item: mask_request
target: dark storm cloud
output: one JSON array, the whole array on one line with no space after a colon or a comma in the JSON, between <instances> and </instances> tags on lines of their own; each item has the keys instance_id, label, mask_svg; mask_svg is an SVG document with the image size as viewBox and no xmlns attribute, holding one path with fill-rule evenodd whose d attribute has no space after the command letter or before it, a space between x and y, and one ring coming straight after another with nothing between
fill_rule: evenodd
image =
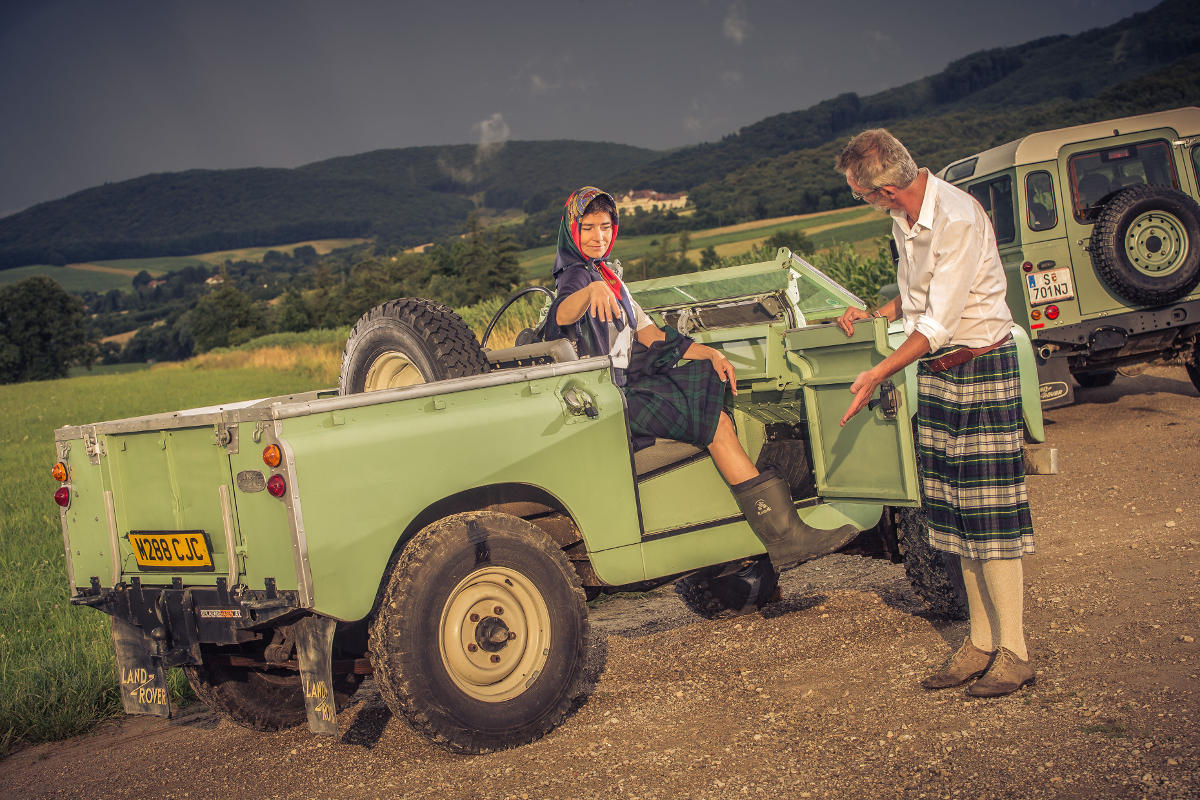
<instances>
[{"instance_id":1,"label":"dark storm cloud","mask_svg":"<svg viewBox=\"0 0 1200 800\"><path fill-rule=\"evenodd\" d=\"M311 0L39 0L10 2L0 10L0 97L5 119L0 135L0 215L92 185L157 171L244 166L289 166L378 148L451 143L486 144L483 155L511 139L577 138L665 148L718 138L771 114L798 109L843 92L872 93L939 70L949 61L975 50L1101 26L1153 5L1150 0L1083 0L1061 3L1027 0L985 5L938 0L903 4L873 0L850 3L807 3L790 0L709 0L705 2L458 2L441 4L367 0L322 3Z\"/></svg>"}]
</instances>

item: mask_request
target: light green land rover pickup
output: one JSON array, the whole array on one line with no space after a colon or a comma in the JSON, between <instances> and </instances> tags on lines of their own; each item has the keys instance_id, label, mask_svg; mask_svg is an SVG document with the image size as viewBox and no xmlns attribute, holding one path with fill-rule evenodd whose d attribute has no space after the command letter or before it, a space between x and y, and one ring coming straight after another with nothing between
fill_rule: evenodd
<instances>
[{"instance_id":1,"label":"light green land rover pickup","mask_svg":"<svg viewBox=\"0 0 1200 800\"><path fill-rule=\"evenodd\" d=\"M390 707L433 741L458 752L477 753L533 741L561 722L586 697L602 666L586 600L595 593L674 582L685 603L704 615L752 610L772 600L777 575L706 451L669 441L632 453L624 403L607 357L580 359L562 339L485 352L456 314L432 302L408 298L383 304L362 317L346 346L339 389L62 428L56 432L60 514L73 602L110 614L122 695L127 712L170 715L163 668L182 666L200 699L242 724L268 731L307 722L315 733L336 734L336 711L371 673ZM848 339L831 320L859 299L784 249L774 261L630 284L631 290L650 314L725 352L738 371L735 423L748 454L787 476L799 514L812 529L864 531L849 547L904 562L918 592L944 611L961 610L943 563L924 541L912 429L914 380L902 374L842 429L852 379L892 351L883 321L860 324ZM1020 335L1028 436L1043 440L1032 348Z\"/></svg>"}]
</instances>

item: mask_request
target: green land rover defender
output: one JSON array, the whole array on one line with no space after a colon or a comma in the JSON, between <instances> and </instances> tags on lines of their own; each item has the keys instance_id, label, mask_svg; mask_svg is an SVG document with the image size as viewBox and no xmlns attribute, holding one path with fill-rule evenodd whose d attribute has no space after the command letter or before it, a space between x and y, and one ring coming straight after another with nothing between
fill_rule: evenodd
<instances>
[{"instance_id":1,"label":"green land rover defender","mask_svg":"<svg viewBox=\"0 0 1200 800\"><path fill-rule=\"evenodd\" d=\"M1119 369L1136 369L1149 361L1168 360L1184 364L1192 382L1200 389L1200 175L1200 108L1190 107L1035 133L950 164L939 175L975 196L991 217L1008 279L1008 303L1017 322L1031 334L1037 352L1042 402L1046 409L1074 402L1074 381L1086 388L1111 384Z\"/></svg>"},{"instance_id":2,"label":"green land rover defender","mask_svg":"<svg viewBox=\"0 0 1200 800\"><path fill-rule=\"evenodd\" d=\"M266 731L307 722L316 733L336 734L336 714L370 673L390 708L437 744L475 754L532 741L559 724L587 695L603 666L597 637L589 627L587 599L597 593L675 583L682 600L701 615L746 612L772 600L778 576L706 450L669 440L632 452L624 402L608 357L580 358L564 339L486 352L457 314L433 302L408 298L385 303L363 315L347 342L338 389L57 429L60 516L73 602L111 615L121 692L127 712L171 715L163 669L181 666L201 700L241 724ZM843 428L840 424L854 377L889 354L902 332L873 319L847 337L833 321L856 297L786 249L774 261L630 284L647 313L724 352L737 368L738 392L732 416L750 457L786 475L798 513L809 528L862 532L848 547L903 562L917 592L942 613L963 611L946 563L927 546L911 429L915 379L902 373ZM1018 330L1027 434L1033 442L1044 438L1032 347Z\"/></svg>"}]
</instances>

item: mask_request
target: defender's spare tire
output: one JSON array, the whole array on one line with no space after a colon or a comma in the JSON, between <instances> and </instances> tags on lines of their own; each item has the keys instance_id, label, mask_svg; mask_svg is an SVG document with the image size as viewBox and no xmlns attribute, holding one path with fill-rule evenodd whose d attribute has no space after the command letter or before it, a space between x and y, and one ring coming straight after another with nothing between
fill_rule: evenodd
<instances>
[{"instance_id":1,"label":"defender's spare tire","mask_svg":"<svg viewBox=\"0 0 1200 800\"><path fill-rule=\"evenodd\" d=\"M1139 185L1122 190L1104 205L1096 221L1091 238L1090 252L1096 271L1116 293L1128 301L1140 305L1158 305L1169 303L1187 295L1200 284L1200 206L1189 196L1175 189L1161 186Z\"/></svg>"},{"instance_id":2,"label":"defender's spare tire","mask_svg":"<svg viewBox=\"0 0 1200 800\"><path fill-rule=\"evenodd\" d=\"M366 312L352 329L343 354L339 380L339 395L409 386L451 378L464 377L488 372L489 365L474 334L462 319L446 306L420 298L405 298L386 302Z\"/></svg>"}]
</instances>

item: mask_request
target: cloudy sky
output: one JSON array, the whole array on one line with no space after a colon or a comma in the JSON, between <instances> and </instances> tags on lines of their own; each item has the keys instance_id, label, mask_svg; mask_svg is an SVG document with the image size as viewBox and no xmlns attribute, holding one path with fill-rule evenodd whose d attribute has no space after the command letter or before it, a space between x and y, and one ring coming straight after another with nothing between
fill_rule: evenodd
<instances>
[{"instance_id":1,"label":"cloudy sky","mask_svg":"<svg viewBox=\"0 0 1200 800\"><path fill-rule=\"evenodd\" d=\"M611 141L661 149L719 138L771 114L796 110L844 92L872 93L938 71L951 60L976 50L1102 26L1155 5L1155 0L939 0L824 2L797 0L492 0L0 0L0 216L107 181L190 168L289 166L381 148L518 139L566 138Z\"/></svg>"}]
</instances>

